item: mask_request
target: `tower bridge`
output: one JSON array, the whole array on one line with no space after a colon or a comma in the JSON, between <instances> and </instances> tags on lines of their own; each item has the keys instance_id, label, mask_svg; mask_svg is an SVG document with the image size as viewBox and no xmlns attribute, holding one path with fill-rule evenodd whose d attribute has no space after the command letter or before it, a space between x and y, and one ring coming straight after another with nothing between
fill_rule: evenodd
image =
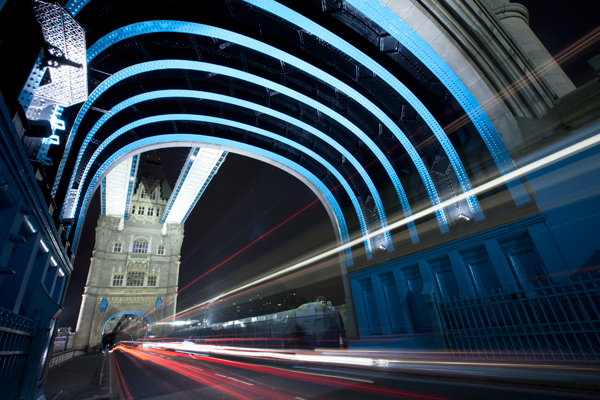
<instances>
[{"instance_id":1,"label":"tower bridge","mask_svg":"<svg viewBox=\"0 0 600 400\"><path fill-rule=\"evenodd\" d=\"M599 358L598 270L600 243L598 239L600 96L598 77L578 89L530 29L527 7L507 0L438 0L431 2L404 0L274 0L157 1L145 4L133 1L69 0L56 3L0 1L0 45L11 61L0 66L1 90L0 271L0 329L28 344L1 354L22 367L1 372L19 377L8 391L15 398L38 398L43 391L50 343L79 247L92 196L99 190L101 201L94 251L79 318L75 348L91 350L99 347L104 333L121 315L137 314L161 321L175 316L179 283L178 269L186 219L230 153L251 157L287 172L311 189L327 214L337 240L332 250L344 287L346 336L364 345L384 343L401 349L440 350L462 356L476 349L491 358L504 351L538 352L542 359ZM170 187L152 150L179 146L190 149L174 187ZM569 309L559 307L567 293L575 293ZM319 255L290 268L301 268L319 260ZM154 334L167 328L148 322ZM589 63L598 72L598 58Z\"/></svg>"}]
</instances>

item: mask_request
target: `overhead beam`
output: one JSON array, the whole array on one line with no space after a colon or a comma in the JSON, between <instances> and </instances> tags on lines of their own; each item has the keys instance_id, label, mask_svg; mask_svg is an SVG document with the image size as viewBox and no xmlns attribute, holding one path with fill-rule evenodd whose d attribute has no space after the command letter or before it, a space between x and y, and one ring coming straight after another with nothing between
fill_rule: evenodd
<instances>
[{"instance_id":1,"label":"overhead beam","mask_svg":"<svg viewBox=\"0 0 600 400\"><path fill-rule=\"evenodd\" d=\"M163 223L176 223L180 224L184 223L193 208L199 199L225 159L227 152L210 148L193 147L186 161L172 193L161 221Z\"/></svg>"}]
</instances>

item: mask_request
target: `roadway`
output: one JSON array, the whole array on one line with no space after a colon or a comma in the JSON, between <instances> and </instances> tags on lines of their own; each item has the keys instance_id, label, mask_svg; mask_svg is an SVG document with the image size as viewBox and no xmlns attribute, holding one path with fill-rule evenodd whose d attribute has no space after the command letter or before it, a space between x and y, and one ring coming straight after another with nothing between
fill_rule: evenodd
<instances>
[{"instance_id":1,"label":"roadway","mask_svg":"<svg viewBox=\"0 0 600 400\"><path fill-rule=\"evenodd\" d=\"M256 399L339 399L343 400L356 399L391 398L436 400L441 399L487 400L504 399L550 400L555 399L598 399L593 393L576 392L570 389L544 388L530 386L440 377L422 377L394 372L383 372L306 363L302 364L281 362L234 359L198 354L179 353L160 349L118 348L112 353L113 380L116 384L115 397L128 400L147 399Z\"/></svg>"}]
</instances>

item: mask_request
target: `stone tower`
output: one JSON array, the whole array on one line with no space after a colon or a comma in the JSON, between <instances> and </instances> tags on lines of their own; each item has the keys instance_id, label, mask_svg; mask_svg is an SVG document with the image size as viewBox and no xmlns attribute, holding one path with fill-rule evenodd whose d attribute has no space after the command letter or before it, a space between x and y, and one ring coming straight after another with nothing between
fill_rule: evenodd
<instances>
[{"instance_id":1,"label":"stone tower","mask_svg":"<svg viewBox=\"0 0 600 400\"><path fill-rule=\"evenodd\" d=\"M123 316L134 316L142 322L138 327L149 327L142 330L128 330L133 336L162 335L164 325L156 324L175 314L178 285L180 251L184 233L183 224L161 223L171 191L160 166L160 159L153 154L146 157L140 166L134 183L135 191L129 198L125 218L103 214L98 219L94 249L78 321L74 348L79 349L97 350L100 346L103 334L111 333L122 321Z\"/></svg>"}]
</instances>

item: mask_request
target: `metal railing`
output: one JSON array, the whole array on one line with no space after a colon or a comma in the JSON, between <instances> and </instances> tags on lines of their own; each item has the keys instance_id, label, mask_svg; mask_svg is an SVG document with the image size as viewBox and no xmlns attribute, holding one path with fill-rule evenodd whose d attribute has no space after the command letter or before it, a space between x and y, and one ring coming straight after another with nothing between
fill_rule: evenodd
<instances>
[{"instance_id":1,"label":"metal railing","mask_svg":"<svg viewBox=\"0 0 600 400\"><path fill-rule=\"evenodd\" d=\"M587 274L578 275L559 283L543 281L527 284L529 288L523 290L505 291L501 290L475 298L444 299L435 305L440 316L444 340L449 353L455 356L473 358L496 358L569 361L600 361L600 279Z\"/></svg>"},{"instance_id":2,"label":"metal railing","mask_svg":"<svg viewBox=\"0 0 600 400\"><path fill-rule=\"evenodd\" d=\"M49 364L49 368L53 368L73 358L80 356L86 355L86 351L76 350L70 350L63 352L54 354Z\"/></svg>"},{"instance_id":3,"label":"metal railing","mask_svg":"<svg viewBox=\"0 0 600 400\"><path fill-rule=\"evenodd\" d=\"M9 399L15 398L19 392L34 336L36 321L30 319L0 307L0 388L2 388L2 398Z\"/></svg>"}]
</instances>

